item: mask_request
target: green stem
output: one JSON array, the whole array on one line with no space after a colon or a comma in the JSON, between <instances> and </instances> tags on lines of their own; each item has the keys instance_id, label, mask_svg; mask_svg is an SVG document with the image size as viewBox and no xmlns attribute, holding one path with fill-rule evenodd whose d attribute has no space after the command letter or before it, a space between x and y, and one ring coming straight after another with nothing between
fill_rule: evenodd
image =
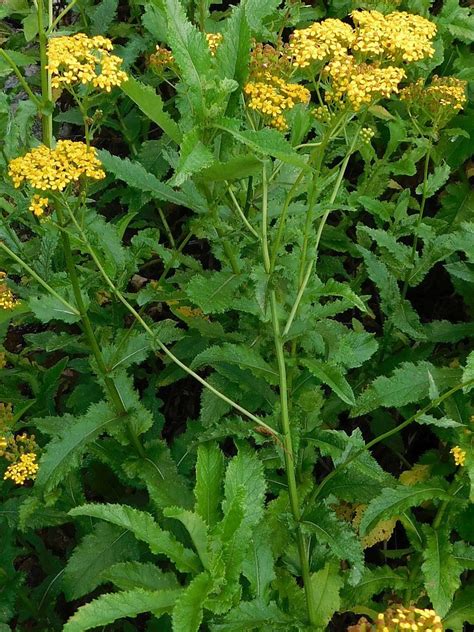
<instances>
[{"instance_id":1,"label":"green stem","mask_svg":"<svg viewBox=\"0 0 474 632\"><path fill-rule=\"evenodd\" d=\"M249 231L260 241L260 236L250 223L244 213L238 201L229 184L226 182L227 189L236 210L238 214Z\"/></svg>"},{"instance_id":2,"label":"green stem","mask_svg":"<svg viewBox=\"0 0 474 632\"><path fill-rule=\"evenodd\" d=\"M67 313L73 314L79 317L79 311L62 297L50 286L25 262L1 241L0 242L0 248L11 258L15 261L50 294L63 304L67 309Z\"/></svg>"},{"instance_id":3,"label":"green stem","mask_svg":"<svg viewBox=\"0 0 474 632\"><path fill-rule=\"evenodd\" d=\"M121 396L113 379L108 376L108 369L106 365L92 326L87 310L84 303L70 242L69 235L63 230L61 236L68 275L70 280L86 338L95 359L106 389L111 401L118 416L123 417L127 415L127 410L124 404ZM138 454L144 458L146 454L136 434L133 430L130 424L128 424L129 437ZM59 204L55 207L59 223L64 227L64 219Z\"/></svg>"},{"instance_id":4,"label":"green stem","mask_svg":"<svg viewBox=\"0 0 474 632\"><path fill-rule=\"evenodd\" d=\"M312 507L314 503L327 483L363 453L379 443L396 434L415 421L430 410L439 406L442 402L450 397L456 392L467 386L474 384L474 378L463 383L458 384L439 397L433 400L419 411L392 429L376 437L338 466L324 478L312 493L308 502L308 507Z\"/></svg>"},{"instance_id":5,"label":"green stem","mask_svg":"<svg viewBox=\"0 0 474 632\"><path fill-rule=\"evenodd\" d=\"M18 79L21 85L25 91L28 95L29 99L33 102L38 110L41 110L42 105L41 102L32 91L24 78L21 73L21 72L15 63L11 58L6 51L0 48L0 54L4 59L10 66Z\"/></svg>"},{"instance_id":6,"label":"green stem","mask_svg":"<svg viewBox=\"0 0 474 632\"><path fill-rule=\"evenodd\" d=\"M51 148L53 143L52 110L52 91L50 78L50 74L47 68L48 61L47 58L47 31L44 25L44 5L43 0L37 0L37 10L38 32L40 55L40 72L42 96L42 110L41 114L42 118L43 142L47 147ZM48 3L51 4L52 0L48 0ZM52 12L48 10L48 15Z\"/></svg>"},{"instance_id":7,"label":"green stem","mask_svg":"<svg viewBox=\"0 0 474 632\"><path fill-rule=\"evenodd\" d=\"M307 606L308 618L312 626L316 624L317 615L313 592L311 588L311 579L307 543L300 524L301 514L295 471L295 459L292 441L289 409L287 375L284 353L284 345L281 335L276 294L275 290L271 290L270 295L271 312L274 342L279 372L279 386L281 425L281 431L283 438L283 451L289 498L292 515L297 525L296 537ZM271 262L268 244L268 185L265 162L262 171L262 239L263 259L265 271L270 275L271 269Z\"/></svg>"},{"instance_id":8,"label":"green stem","mask_svg":"<svg viewBox=\"0 0 474 632\"><path fill-rule=\"evenodd\" d=\"M56 27L61 21L65 16L73 7L76 4L77 0L73 0L62 10L54 21L50 19L50 25L46 32L47 34L48 35L52 33Z\"/></svg>"}]
</instances>

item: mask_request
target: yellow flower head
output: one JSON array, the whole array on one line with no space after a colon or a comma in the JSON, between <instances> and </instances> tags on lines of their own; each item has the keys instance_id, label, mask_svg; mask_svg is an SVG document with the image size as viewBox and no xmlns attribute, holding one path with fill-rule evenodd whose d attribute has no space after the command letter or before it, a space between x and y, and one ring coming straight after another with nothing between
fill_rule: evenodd
<instances>
[{"instance_id":1,"label":"yellow flower head","mask_svg":"<svg viewBox=\"0 0 474 632\"><path fill-rule=\"evenodd\" d=\"M9 465L4 475L4 480L10 479L18 485L22 485L29 479L34 480L39 467L36 461L36 454L32 452L33 453L25 453L20 455L18 461Z\"/></svg>"},{"instance_id":2,"label":"yellow flower head","mask_svg":"<svg viewBox=\"0 0 474 632\"><path fill-rule=\"evenodd\" d=\"M375 630L378 632L398 632L401 630L410 630L414 632L443 632L443 626L440 618L434 610L416 608L415 606L405 607L402 605L395 605L388 608L385 612L378 615Z\"/></svg>"},{"instance_id":3,"label":"yellow flower head","mask_svg":"<svg viewBox=\"0 0 474 632\"><path fill-rule=\"evenodd\" d=\"M245 94L249 97L248 103L248 107L259 112L265 117L269 119L270 124L278 129L283 130L287 129L287 124L282 112L292 109L298 103L307 103L310 99L310 92L300 84L288 83L275 75L267 73L264 81L250 82L245 85L244 90Z\"/></svg>"},{"instance_id":4,"label":"yellow flower head","mask_svg":"<svg viewBox=\"0 0 474 632\"><path fill-rule=\"evenodd\" d=\"M29 209L35 215L38 217L42 216L49 203L49 199L46 197L42 197L36 193L32 199L30 204Z\"/></svg>"},{"instance_id":5,"label":"yellow flower head","mask_svg":"<svg viewBox=\"0 0 474 632\"><path fill-rule=\"evenodd\" d=\"M354 11L351 16L356 26L354 42L352 48L354 52L364 53L368 58L377 59L384 57L391 61L415 62L433 56L434 52L432 41L437 31L436 25L425 18L405 12L396 11L385 15L377 11Z\"/></svg>"},{"instance_id":6,"label":"yellow flower head","mask_svg":"<svg viewBox=\"0 0 474 632\"><path fill-rule=\"evenodd\" d=\"M0 431L2 432L9 431L13 423L14 418L13 415L13 408L11 403L6 403L0 402Z\"/></svg>"},{"instance_id":7,"label":"yellow flower head","mask_svg":"<svg viewBox=\"0 0 474 632\"><path fill-rule=\"evenodd\" d=\"M288 53L288 46L279 41L276 47L269 44L254 43L251 51L249 73L249 81L254 82L261 81L265 81L265 78L268 74L282 78L287 79L291 76L293 69Z\"/></svg>"},{"instance_id":8,"label":"yellow flower head","mask_svg":"<svg viewBox=\"0 0 474 632\"><path fill-rule=\"evenodd\" d=\"M6 278L6 273L0 270L0 309L6 310L10 310L15 308L18 302L10 289L4 281Z\"/></svg>"},{"instance_id":9,"label":"yellow flower head","mask_svg":"<svg viewBox=\"0 0 474 632\"><path fill-rule=\"evenodd\" d=\"M309 66L312 62L317 61L321 62L336 58L346 53L351 46L354 38L354 32L351 26L338 19L329 18L319 22L315 22L307 28L295 30L291 36L288 48L288 53L292 59L293 65L299 68L304 68Z\"/></svg>"},{"instance_id":10,"label":"yellow flower head","mask_svg":"<svg viewBox=\"0 0 474 632\"><path fill-rule=\"evenodd\" d=\"M172 53L169 49L156 45L156 49L155 53L151 54L149 58L149 63L152 68L159 73L173 65L175 61L174 57Z\"/></svg>"},{"instance_id":11,"label":"yellow flower head","mask_svg":"<svg viewBox=\"0 0 474 632\"><path fill-rule=\"evenodd\" d=\"M425 86L422 79L409 85L401 91L400 96L410 107L419 110L424 110L433 120L437 120L438 124L446 124L459 110L463 108L467 100L466 93L467 82L450 76L446 77L439 77L434 75L429 86Z\"/></svg>"},{"instance_id":12,"label":"yellow flower head","mask_svg":"<svg viewBox=\"0 0 474 632\"><path fill-rule=\"evenodd\" d=\"M63 191L71 182L76 182L83 176L93 179L100 180L106 176L97 157L95 148L87 147L85 143L66 140L61 140L53 150L42 145L33 149L24 156L13 159L9 165L9 174L17 188L25 181L30 184L32 188L42 191ZM43 211L45 204L34 198L30 208L34 212Z\"/></svg>"},{"instance_id":13,"label":"yellow flower head","mask_svg":"<svg viewBox=\"0 0 474 632\"><path fill-rule=\"evenodd\" d=\"M223 39L223 35L220 33L207 33L206 36L207 43L212 56L214 56L216 53L218 47L221 43Z\"/></svg>"},{"instance_id":14,"label":"yellow flower head","mask_svg":"<svg viewBox=\"0 0 474 632\"><path fill-rule=\"evenodd\" d=\"M450 451L450 452L453 456L455 464L458 466L464 466L466 457L466 452L459 447L460 446L454 446Z\"/></svg>"},{"instance_id":15,"label":"yellow flower head","mask_svg":"<svg viewBox=\"0 0 474 632\"><path fill-rule=\"evenodd\" d=\"M327 64L324 74L331 79L331 87L326 94L326 100L338 102L347 99L354 111L358 111L365 104L370 104L378 99L383 97L387 98L393 93L397 93L399 84L406 75L404 69L393 66L381 67L375 64L358 64L353 56L343 55Z\"/></svg>"},{"instance_id":16,"label":"yellow flower head","mask_svg":"<svg viewBox=\"0 0 474 632\"><path fill-rule=\"evenodd\" d=\"M103 36L88 37L82 33L71 36L62 36L51 38L48 43L47 53L48 57L48 67L52 78L51 83L53 88L60 88L64 86L79 84L89 84L96 88L102 89L109 93L114 86L120 86L127 78L126 73L120 69L122 62L121 58L110 53L113 48L111 41Z\"/></svg>"}]
</instances>

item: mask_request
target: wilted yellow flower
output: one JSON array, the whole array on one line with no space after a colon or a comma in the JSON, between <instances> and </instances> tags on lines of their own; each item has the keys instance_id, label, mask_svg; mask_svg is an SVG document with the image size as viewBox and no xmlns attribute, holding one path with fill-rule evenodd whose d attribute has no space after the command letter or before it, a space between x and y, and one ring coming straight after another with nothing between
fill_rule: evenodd
<instances>
[{"instance_id":1,"label":"wilted yellow flower","mask_svg":"<svg viewBox=\"0 0 474 632\"><path fill-rule=\"evenodd\" d=\"M127 78L126 73L120 69L122 62L121 58L110 53L113 48L111 41L103 36L89 37L82 33L74 35L54 37L49 40L47 49L48 61L48 68L52 77L51 84L53 88L78 84L89 84L96 88L103 89L109 93L114 86L120 86Z\"/></svg>"},{"instance_id":2,"label":"wilted yellow flower","mask_svg":"<svg viewBox=\"0 0 474 632\"><path fill-rule=\"evenodd\" d=\"M169 49L156 45L156 52L150 55L149 59L149 63L151 67L159 73L165 69L170 67L175 61L174 57L172 53Z\"/></svg>"},{"instance_id":3,"label":"wilted yellow flower","mask_svg":"<svg viewBox=\"0 0 474 632\"><path fill-rule=\"evenodd\" d=\"M4 432L10 430L14 420L13 413L13 408L11 403L6 403L0 402L0 431Z\"/></svg>"},{"instance_id":4,"label":"wilted yellow flower","mask_svg":"<svg viewBox=\"0 0 474 632\"><path fill-rule=\"evenodd\" d=\"M6 358L5 353L0 351L0 370L6 367ZM0 405L0 420L1 418L2 412L2 408L3 404L1 402Z\"/></svg>"},{"instance_id":5,"label":"wilted yellow flower","mask_svg":"<svg viewBox=\"0 0 474 632\"><path fill-rule=\"evenodd\" d=\"M63 191L69 183L78 181L82 176L98 180L104 178L105 174L97 157L95 148L87 147L85 143L62 140L57 143L56 148L52 149L42 145L33 149L24 156L16 158L10 162L8 171L17 189L25 180L35 189L43 191L54 190ZM32 210L34 212L39 210L39 201Z\"/></svg>"},{"instance_id":6,"label":"wilted yellow flower","mask_svg":"<svg viewBox=\"0 0 474 632\"><path fill-rule=\"evenodd\" d=\"M455 464L458 466L464 466L466 457L466 452L458 446L454 446L450 451L450 452L453 456Z\"/></svg>"},{"instance_id":7,"label":"wilted yellow flower","mask_svg":"<svg viewBox=\"0 0 474 632\"><path fill-rule=\"evenodd\" d=\"M385 15L377 11L354 11L351 16L356 26L354 42L352 46L352 51L363 53L372 59L379 59L385 57L391 61L415 62L428 57L432 57L434 53L432 41L437 31L436 25L422 16L396 11Z\"/></svg>"},{"instance_id":8,"label":"wilted yellow flower","mask_svg":"<svg viewBox=\"0 0 474 632\"><path fill-rule=\"evenodd\" d=\"M14 309L18 302L10 289L4 281L6 278L6 273L0 270L0 309L7 310Z\"/></svg>"},{"instance_id":9,"label":"wilted yellow flower","mask_svg":"<svg viewBox=\"0 0 474 632\"><path fill-rule=\"evenodd\" d=\"M44 214L44 210L49 205L49 199L46 197L42 197L37 194L35 194L32 199L29 208L29 210L33 212L38 217Z\"/></svg>"},{"instance_id":10,"label":"wilted yellow flower","mask_svg":"<svg viewBox=\"0 0 474 632\"><path fill-rule=\"evenodd\" d=\"M269 44L258 43L254 43L250 54L249 81L253 82L260 81L265 81L265 77L268 73L286 80L291 76L293 69L288 53L289 45L283 44L280 40L275 47Z\"/></svg>"},{"instance_id":11,"label":"wilted yellow flower","mask_svg":"<svg viewBox=\"0 0 474 632\"><path fill-rule=\"evenodd\" d=\"M329 18L319 22L315 22L307 28L295 30L291 36L288 48L288 53L292 60L294 66L304 68L310 65L313 61L317 61L321 62L336 58L346 53L351 46L354 38L354 32L351 26L338 19Z\"/></svg>"},{"instance_id":12,"label":"wilted yellow flower","mask_svg":"<svg viewBox=\"0 0 474 632\"><path fill-rule=\"evenodd\" d=\"M393 93L397 93L399 84L405 76L405 70L393 66L381 67L375 64L358 64L352 55L343 55L328 63L325 69L325 73L331 80L331 88L326 94L326 100L338 102L347 99L354 111L358 111L365 104L370 104L383 97L387 98Z\"/></svg>"},{"instance_id":13,"label":"wilted yellow flower","mask_svg":"<svg viewBox=\"0 0 474 632\"><path fill-rule=\"evenodd\" d=\"M218 47L221 43L223 39L223 35L220 33L207 33L206 36L207 43L212 56L214 56L216 53Z\"/></svg>"},{"instance_id":14,"label":"wilted yellow flower","mask_svg":"<svg viewBox=\"0 0 474 632\"><path fill-rule=\"evenodd\" d=\"M265 76L266 81L250 82L245 85L244 92L249 96L248 107L257 111L269 118L270 124L278 129L283 130L287 129L287 124L282 112L292 109L298 103L307 103L310 99L310 92L305 88L299 84L289 83L274 75L267 73Z\"/></svg>"},{"instance_id":15,"label":"wilted yellow flower","mask_svg":"<svg viewBox=\"0 0 474 632\"><path fill-rule=\"evenodd\" d=\"M400 94L401 99L407 102L411 107L424 110L430 114L433 119L440 119L441 122L446 122L456 114L459 110L463 108L467 100L466 94L467 82L454 77L439 77L434 75L429 86L425 86L423 80L421 79L403 89Z\"/></svg>"},{"instance_id":16,"label":"wilted yellow flower","mask_svg":"<svg viewBox=\"0 0 474 632\"><path fill-rule=\"evenodd\" d=\"M4 475L4 480L10 479L18 485L23 485L28 479L33 480L36 476L39 467L36 461L36 453L25 453L20 455L19 459L8 467Z\"/></svg>"}]
</instances>

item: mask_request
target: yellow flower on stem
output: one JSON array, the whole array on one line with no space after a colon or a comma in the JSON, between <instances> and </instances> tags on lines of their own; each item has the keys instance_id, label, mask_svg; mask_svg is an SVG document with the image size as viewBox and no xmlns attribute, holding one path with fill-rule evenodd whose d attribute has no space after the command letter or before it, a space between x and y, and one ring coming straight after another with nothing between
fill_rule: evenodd
<instances>
[{"instance_id":1,"label":"yellow flower on stem","mask_svg":"<svg viewBox=\"0 0 474 632\"><path fill-rule=\"evenodd\" d=\"M24 433L16 436L8 434L5 436L0 436L0 455L10 463L4 474L4 480L11 480L19 485L23 485L28 479L33 480L35 477L39 467L36 461L37 456L36 453L38 447L36 443L34 435L28 435Z\"/></svg>"},{"instance_id":2,"label":"yellow flower on stem","mask_svg":"<svg viewBox=\"0 0 474 632\"><path fill-rule=\"evenodd\" d=\"M221 43L223 39L223 35L220 33L207 33L206 36L207 43L212 56L214 56L216 53L218 47Z\"/></svg>"},{"instance_id":3,"label":"yellow flower on stem","mask_svg":"<svg viewBox=\"0 0 474 632\"><path fill-rule=\"evenodd\" d=\"M0 309L6 310L10 310L15 308L18 303L14 295L10 289L4 281L6 278L6 273L0 270Z\"/></svg>"},{"instance_id":4,"label":"yellow flower on stem","mask_svg":"<svg viewBox=\"0 0 474 632\"><path fill-rule=\"evenodd\" d=\"M25 453L20 455L19 459L8 467L4 475L4 480L10 479L18 485L22 485L29 479L34 480L39 467L36 461L36 453Z\"/></svg>"},{"instance_id":5,"label":"yellow flower on stem","mask_svg":"<svg viewBox=\"0 0 474 632\"><path fill-rule=\"evenodd\" d=\"M450 451L450 452L453 456L456 466L464 466L466 457L466 452L458 446L454 446Z\"/></svg>"},{"instance_id":6,"label":"yellow flower on stem","mask_svg":"<svg viewBox=\"0 0 474 632\"><path fill-rule=\"evenodd\" d=\"M49 40L47 49L48 63L47 67L51 74L51 84L53 88L58 88L81 84L85 85L89 84L94 87L110 92L113 87L121 85L127 78L126 73L120 69L122 62L121 58L111 53L113 46L109 39L101 36L89 37L82 33L74 35L54 37Z\"/></svg>"}]
</instances>

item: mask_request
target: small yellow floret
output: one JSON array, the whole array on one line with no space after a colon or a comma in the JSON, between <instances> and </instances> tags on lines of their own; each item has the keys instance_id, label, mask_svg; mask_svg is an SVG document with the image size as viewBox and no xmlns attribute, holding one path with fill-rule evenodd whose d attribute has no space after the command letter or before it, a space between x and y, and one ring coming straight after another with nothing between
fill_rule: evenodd
<instances>
[{"instance_id":1,"label":"small yellow floret","mask_svg":"<svg viewBox=\"0 0 474 632\"><path fill-rule=\"evenodd\" d=\"M42 216L49 203L49 199L46 197L42 197L37 194L35 194L32 199L29 208L29 210L33 212L37 217Z\"/></svg>"},{"instance_id":2,"label":"small yellow floret","mask_svg":"<svg viewBox=\"0 0 474 632\"><path fill-rule=\"evenodd\" d=\"M9 287L3 282L6 277L6 273L0 270L0 309L6 310L10 310L15 308L18 302Z\"/></svg>"},{"instance_id":3,"label":"small yellow floret","mask_svg":"<svg viewBox=\"0 0 474 632\"><path fill-rule=\"evenodd\" d=\"M353 41L354 37L354 32L351 26L338 19L329 18L319 22L315 22L307 28L295 30L291 36L288 48L288 53L295 67L305 68L315 61L321 62L336 58L346 53Z\"/></svg>"},{"instance_id":4,"label":"small yellow floret","mask_svg":"<svg viewBox=\"0 0 474 632\"><path fill-rule=\"evenodd\" d=\"M220 33L207 33L206 36L207 43L212 56L214 56L216 53L218 47L221 43L223 39L223 35Z\"/></svg>"},{"instance_id":5,"label":"small yellow floret","mask_svg":"<svg viewBox=\"0 0 474 632\"><path fill-rule=\"evenodd\" d=\"M36 476L39 467L36 461L36 453L23 453L19 458L17 462L9 465L4 475L4 480L10 479L18 485L22 485L29 479L33 480Z\"/></svg>"},{"instance_id":6,"label":"small yellow floret","mask_svg":"<svg viewBox=\"0 0 474 632\"><path fill-rule=\"evenodd\" d=\"M454 446L450 451L450 452L453 456L456 465L459 466L464 466L466 457L466 452L459 447L460 446Z\"/></svg>"}]
</instances>

